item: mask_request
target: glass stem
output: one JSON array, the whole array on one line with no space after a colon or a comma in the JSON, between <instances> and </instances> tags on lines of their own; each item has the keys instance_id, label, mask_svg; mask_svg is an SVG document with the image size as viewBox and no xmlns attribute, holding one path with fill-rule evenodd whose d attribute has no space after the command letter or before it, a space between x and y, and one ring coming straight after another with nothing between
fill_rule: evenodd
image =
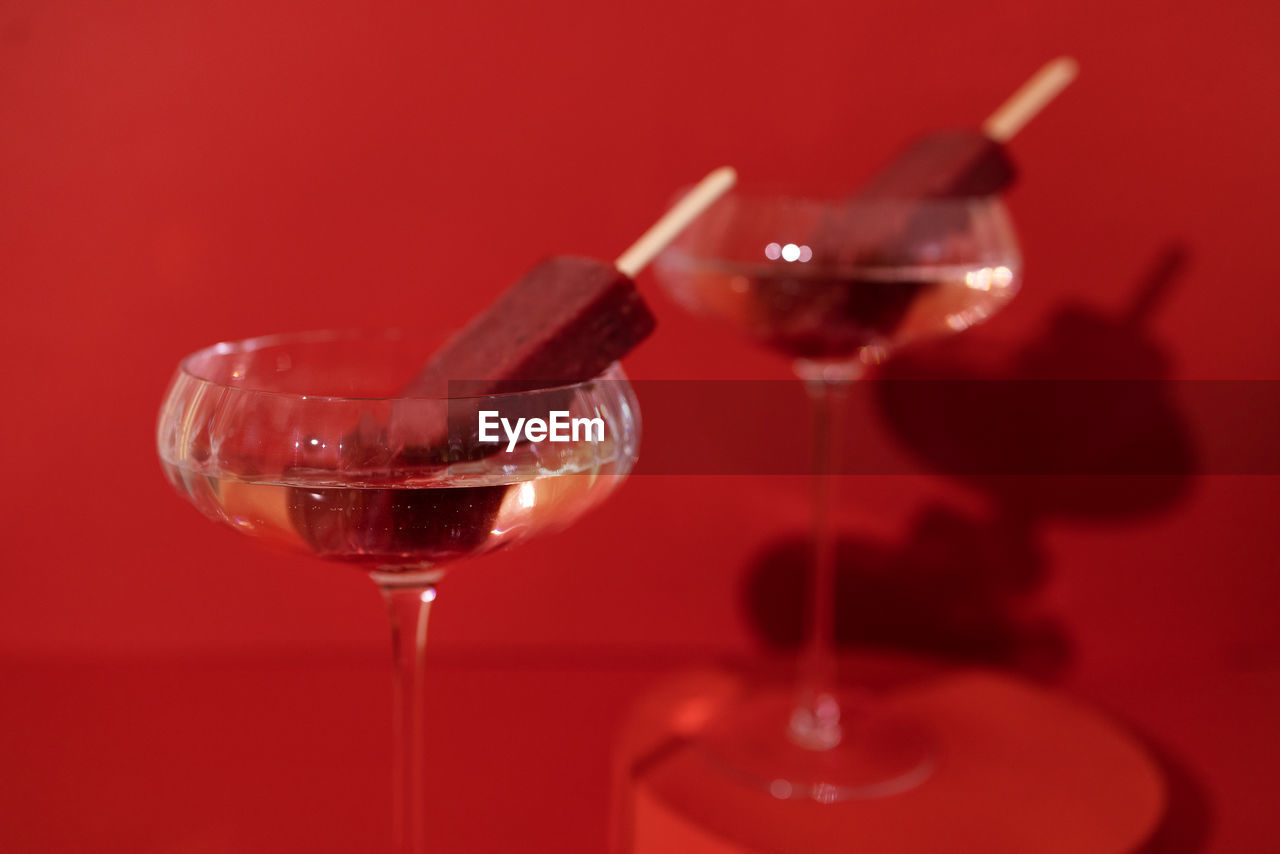
<instances>
[{"instance_id":1,"label":"glass stem","mask_svg":"<svg viewBox=\"0 0 1280 854\"><path fill-rule=\"evenodd\" d=\"M395 675L394 683L393 802L393 835L396 854L425 854L423 808L425 803L423 765L425 748L423 723L424 711L424 656L428 618L431 604L435 599L439 574L373 573L388 607Z\"/></svg>"},{"instance_id":2,"label":"glass stem","mask_svg":"<svg viewBox=\"0 0 1280 854\"><path fill-rule=\"evenodd\" d=\"M791 716L788 736L799 746L814 750L826 750L835 747L842 739L841 710L836 699L835 596L837 562L835 514L840 456L844 434L843 417L853 376L804 376L810 403L813 430L812 443L813 475L813 554L808 593L810 631L799 661L797 704Z\"/></svg>"}]
</instances>

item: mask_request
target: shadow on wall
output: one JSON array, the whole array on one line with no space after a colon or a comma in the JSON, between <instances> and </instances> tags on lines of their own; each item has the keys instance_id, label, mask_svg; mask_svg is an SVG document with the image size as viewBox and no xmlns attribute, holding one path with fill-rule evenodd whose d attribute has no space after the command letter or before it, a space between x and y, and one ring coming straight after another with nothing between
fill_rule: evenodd
<instances>
[{"instance_id":1,"label":"shadow on wall","mask_svg":"<svg viewBox=\"0 0 1280 854\"><path fill-rule=\"evenodd\" d=\"M904 382L877 383L873 397L892 435L932 470L965 483L986 498L987 511L977 515L937 502L918 509L900 541L884 541L849 533L838 544L837 643L892 648L959 661L986 663L1050 680L1070 663L1071 642L1060 622L1037 606L1035 595L1053 570L1042 543L1042 526L1055 518L1114 525L1167 511L1187 496L1197 465L1189 428L1166 393L1171 367L1169 355L1143 324L1181 277L1189 257L1184 246L1176 242L1163 249L1133 288L1132 304L1118 316L1072 302L1056 310L1045 332L1010 350L977 349L961 336L909 351L889 363L880 378ZM765 547L748 568L743 588L749 622L767 643L782 648L798 645L803 634L807 568L811 553L807 533L798 533ZM1069 472L1114 472L1116 459L1143 474L1074 474ZM947 417L952 404L963 404L964 418ZM1053 474L1042 474L1045 459L1053 461Z\"/></svg>"}]
</instances>

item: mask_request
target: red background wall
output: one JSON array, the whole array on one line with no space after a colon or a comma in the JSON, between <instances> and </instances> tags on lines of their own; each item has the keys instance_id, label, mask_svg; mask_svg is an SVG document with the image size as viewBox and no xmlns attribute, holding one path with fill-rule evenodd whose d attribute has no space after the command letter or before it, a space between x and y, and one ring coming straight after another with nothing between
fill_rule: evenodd
<instances>
[{"instance_id":1,"label":"red background wall","mask_svg":"<svg viewBox=\"0 0 1280 854\"><path fill-rule=\"evenodd\" d=\"M1082 62L1081 78L1013 143L1024 179L1009 197L1028 261L1024 293L971 342L1027 342L1066 301L1119 312L1150 263L1174 241L1186 246L1189 266L1146 329L1185 379L1276 379L1280 366L1273 228L1280 185L1276 6L1260 2L842 2L740 3L381 4L126 2L15 2L0 7L0 355L4 384L0 653L9 657L138 655L379 648L385 642L380 603L366 581L344 569L260 551L231 532L215 529L170 492L153 457L154 412L177 358L212 341L317 326L458 325L541 255L561 251L612 257L662 210L674 189L725 162L745 178L835 193L852 186L907 137L928 126L974 124L1046 58L1069 52ZM1224 775L1280 762L1260 695L1276 698L1280 655L1273 477L1205 477L1171 511L1124 525L1052 524L1044 535L1052 569L1036 597L1069 628L1076 679L1097 686L1141 670L1218 686L1206 673L1264 673L1265 684L1227 680L1223 697L1238 743L1195 741L1200 726L1151 713L1146 723ZM798 481L639 478L574 531L478 562L451 578L431 630L438 645L747 649L756 644L735 593L745 560L774 535L803 525L805 490ZM786 366L681 313L646 279L662 328L627 364L635 377L785 377ZM931 496L966 500L964 487L935 478L850 478L849 525L892 535ZM1237 776L1240 798L1275 783Z\"/></svg>"}]
</instances>

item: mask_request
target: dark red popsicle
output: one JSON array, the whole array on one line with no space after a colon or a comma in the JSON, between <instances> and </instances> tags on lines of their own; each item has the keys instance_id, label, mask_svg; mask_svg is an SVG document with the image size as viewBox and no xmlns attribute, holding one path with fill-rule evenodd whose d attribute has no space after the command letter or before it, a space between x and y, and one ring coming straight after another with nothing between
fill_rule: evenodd
<instances>
[{"instance_id":1,"label":"dark red popsicle","mask_svg":"<svg viewBox=\"0 0 1280 854\"><path fill-rule=\"evenodd\" d=\"M488 394L579 382L596 376L629 352L653 331L655 320L631 279L609 263L587 258L560 256L542 261L458 333L429 362L404 389L405 396Z\"/></svg>"},{"instance_id":2,"label":"dark red popsicle","mask_svg":"<svg viewBox=\"0 0 1280 854\"><path fill-rule=\"evenodd\" d=\"M501 449L499 445L479 443L477 412L496 405L478 396L536 390L581 382L600 375L651 333L656 321L631 279L609 263L583 257L555 256L539 263L450 339L403 389L405 398L440 398L402 401L388 426L395 444L402 445L401 460L409 464L429 464L482 457ZM509 399L501 406L503 417L545 416L557 399L550 391L533 399Z\"/></svg>"},{"instance_id":3,"label":"dark red popsicle","mask_svg":"<svg viewBox=\"0 0 1280 854\"><path fill-rule=\"evenodd\" d=\"M918 199L985 196L1003 192L1014 182L1015 173L1004 146L1029 121L1075 78L1078 69L1075 60L1069 57L1059 57L1045 64L988 117L980 130L943 130L920 137L902 151L859 189L856 198L877 198Z\"/></svg>"},{"instance_id":4,"label":"dark red popsicle","mask_svg":"<svg viewBox=\"0 0 1280 854\"><path fill-rule=\"evenodd\" d=\"M966 202L927 204L941 200L996 196L1013 185L1017 173L1004 145L1075 76L1077 67L1070 57L1061 57L1046 64L989 117L980 130L940 130L917 138L862 184L845 205L833 209L814 232L813 258L819 266L893 266L913 257L917 247L942 247L952 234L963 234L971 225L971 208ZM881 290L859 286L851 290L848 319L856 329L870 319L881 336L891 336L922 283L902 283L893 301L881 301ZM814 346L808 338L800 338L792 346ZM805 295L818 300L812 288ZM869 315L866 308L878 309Z\"/></svg>"},{"instance_id":5,"label":"dark red popsicle","mask_svg":"<svg viewBox=\"0 0 1280 854\"><path fill-rule=\"evenodd\" d=\"M1015 169L1003 145L977 130L945 130L918 137L858 189L855 199L899 199L910 200L936 198L985 196L1001 193L1013 184L1016 176Z\"/></svg>"}]
</instances>

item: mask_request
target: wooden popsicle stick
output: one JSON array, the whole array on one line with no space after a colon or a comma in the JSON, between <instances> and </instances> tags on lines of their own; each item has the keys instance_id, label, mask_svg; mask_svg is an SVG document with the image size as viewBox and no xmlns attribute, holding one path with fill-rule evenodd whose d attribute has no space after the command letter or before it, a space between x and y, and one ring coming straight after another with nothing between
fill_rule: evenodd
<instances>
[{"instance_id":1,"label":"wooden popsicle stick","mask_svg":"<svg viewBox=\"0 0 1280 854\"><path fill-rule=\"evenodd\" d=\"M1064 56L1051 61L1042 67L987 118L982 129L989 138L997 142L1006 142L1014 136L1076 77L1079 65L1073 58Z\"/></svg>"},{"instance_id":2,"label":"wooden popsicle stick","mask_svg":"<svg viewBox=\"0 0 1280 854\"><path fill-rule=\"evenodd\" d=\"M649 263L699 215L733 186L737 178L736 172L733 168L725 166L711 172L673 206L664 215L616 259L615 266L626 275L632 278Z\"/></svg>"}]
</instances>

